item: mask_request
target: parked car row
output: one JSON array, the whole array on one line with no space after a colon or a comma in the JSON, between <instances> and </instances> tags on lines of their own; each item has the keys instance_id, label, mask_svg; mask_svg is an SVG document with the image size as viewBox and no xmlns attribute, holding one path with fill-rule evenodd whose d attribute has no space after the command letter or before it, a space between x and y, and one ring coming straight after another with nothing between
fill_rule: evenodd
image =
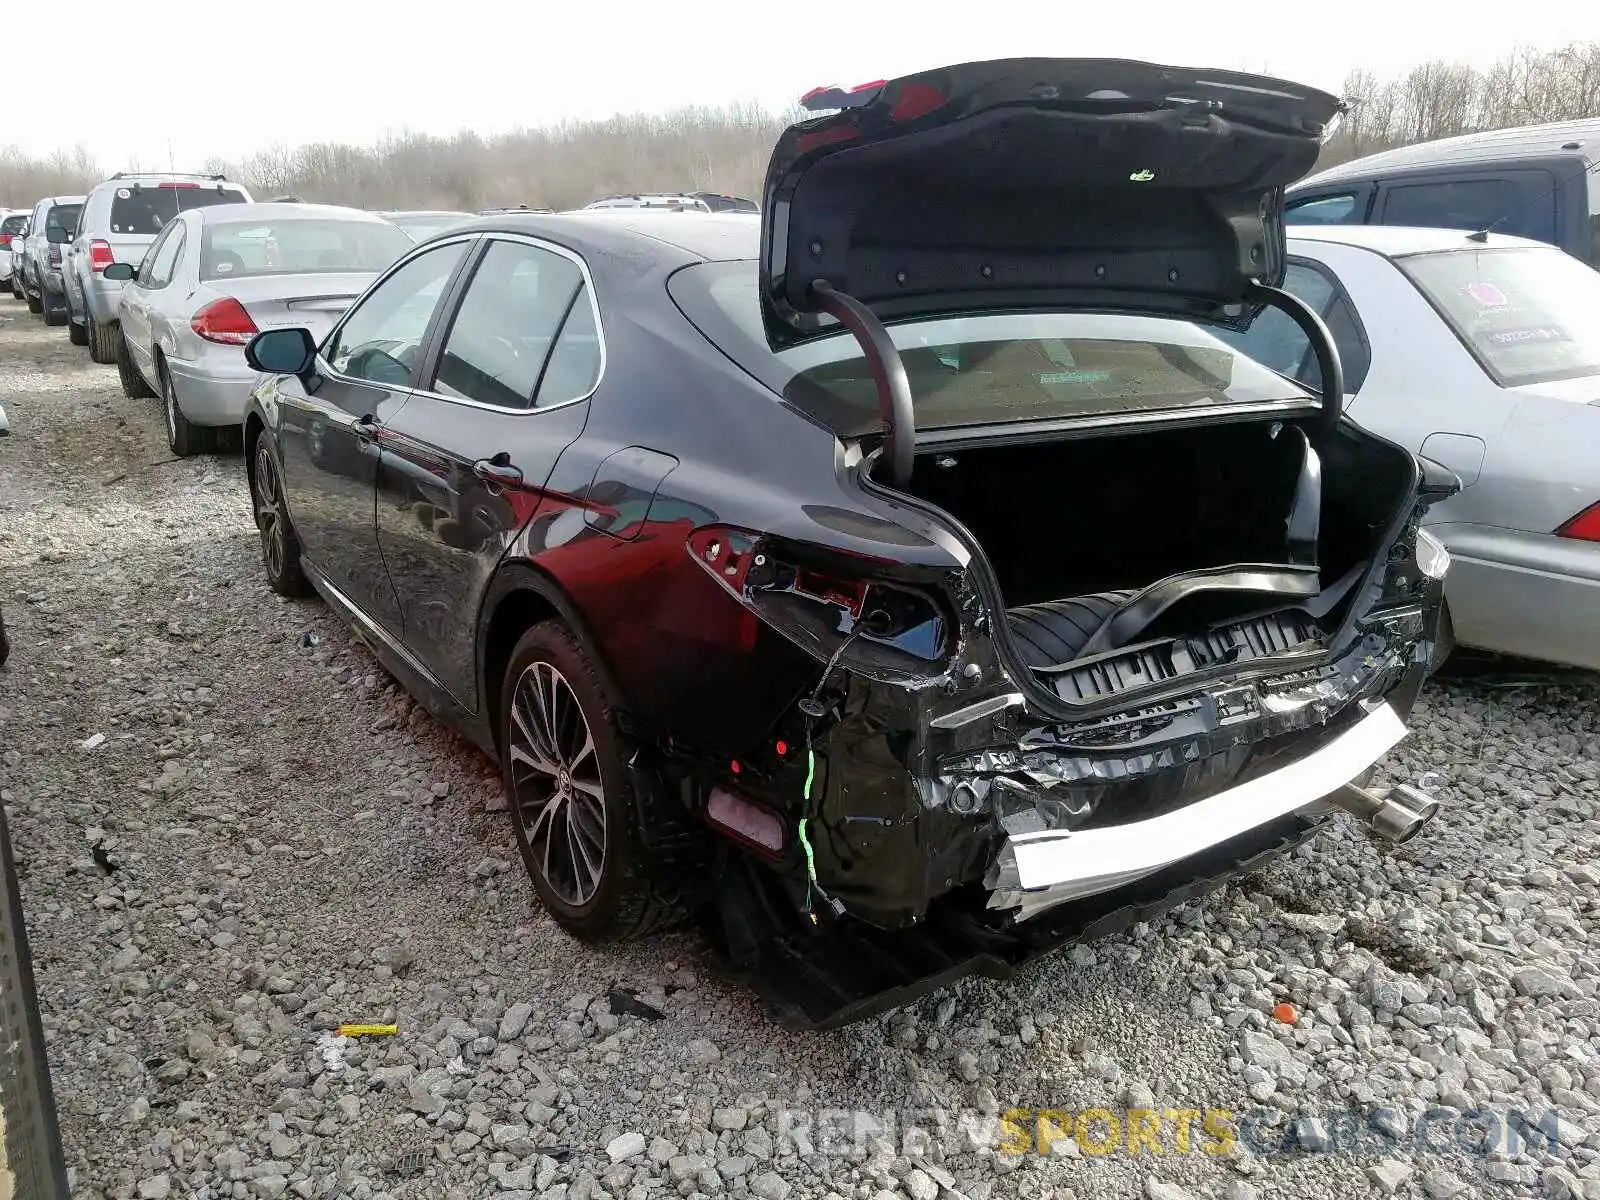
<instances>
[{"instance_id":1,"label":"parked car row","mask_svg":"<svg viewBox=\"0 0 1600 1200\"><path fill-rule=\"evenodd\" d=\"M114 364L129 398L160 397L172 452L180 456L237 446L246 399L257 375L245 364L242 346L259 330L288 322L324 330L382 269L413 244L413 235L378 214L339 206L305 204L293 197L257 204L246 188L217 175L118 173L83 195L41 199L11 235L13 288L48 325L65 324L72 344L86 346L95 363Z\"/></svg>"},{"instance_id":2,"label":"parked car row","mask_svg":"<svg viewBox=\"0 0 1600 1200\"><path fill-rule=\"evenodd\" d=\"M1600 429L1600 276L1553 246L1485 230L1288 227L1284 191L1314 164L1337 98L1281 79L1115 61L1030 59L967 63L821 97L839 110L791 127L777 140L758 212L715 211L704 197L612 197L575 212L385 213L240 199L174 206L136 265L115 258L98 272L118 293L112 353L129 395L161 395L175 452L241 441L267 581L281 595L321 594L421 701L499 761L524 863L547 912L576 937L633 938L686 910L703 917L732 964L795 1023L831 1025L973 968L997 973L1088 931L1142 918L1303 841L1335 809L1390 842L1414 837L1439 810L1417 787L1369 788L1374 766L1398 741L1427 674L1457 641L1600 667L1600 471L1587 460ZM1086 215L1064 245L1062 214Z\"/></svg>"}]
</instances>

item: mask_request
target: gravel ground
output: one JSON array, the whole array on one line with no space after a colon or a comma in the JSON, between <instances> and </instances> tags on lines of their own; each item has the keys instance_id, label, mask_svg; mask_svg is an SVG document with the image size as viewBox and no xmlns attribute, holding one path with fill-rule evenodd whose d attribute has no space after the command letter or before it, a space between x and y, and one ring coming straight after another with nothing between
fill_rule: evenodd
<instances>
[{"instance_id":1,"label":"gravel ground","mask_svg":"<svg viewBox=\"0 0 1600 1200\"><path fill-rule=\"evenodd\" d=\"M114 376L8 298L0 299L0 393L17 435L0 446L0 599L17 648L0 679L0 785L12 822L68 1159L80 1197L625 1198L674 1195L855 1198L1120 1197L1600 1196L1600 1027L1595 846L1600 689L1590 682L1499 688L1492 679L1442 684L1428 693L1390 773L1442 772L1447 812L1421 840L1386 856L1342 822L1289 860L1159 925L1048 960L1006 986L972 981L892 1016L829 1036L778 1031L745 992L711 978L688 934L608 953L581 948L541 914L524 879L490 764L416 709L321 604L281 602L263 585L238 457L170 461L154 401L126 401ZM1161 1131L1132 1151L1092 1117L1042 1155L1006 1153L1009 1110L1154 1108ZM1556 1112L1549 1142L1500 1138L1495 1153L1471 1152L1463 1110ZM1229 1152L1177 1110L1228 1110L1242 1133ZM1298 1151L1270 1151L1261 1115L1292 1118ZM334 1039L339 1022L397 1022L398 1036ZM630 988L654 1013L614 1015L610 991ZM1427 1147L1414 1134L1425 1109L1438 1118Z\"/></svg>"}]
</instances>

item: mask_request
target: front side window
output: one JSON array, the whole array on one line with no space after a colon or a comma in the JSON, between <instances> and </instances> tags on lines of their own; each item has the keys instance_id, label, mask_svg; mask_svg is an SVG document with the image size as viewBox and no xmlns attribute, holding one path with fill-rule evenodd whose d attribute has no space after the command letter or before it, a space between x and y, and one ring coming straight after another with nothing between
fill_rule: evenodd
<instances>
[{"instance_id":1,"label":"front side window","mask_svg":"<svg viewBox=\"0 0 1600 1200\"><path fill-rule=\"evenodd\" d=\"M1067 312L1034 314L997 314L900 323L889 326L909 378L918 428L950 428L1000 422L1059 419L1225 405L1311 401L1305 390L1242 354L1213 333L1189 322L1151 317ZM755 265L750 262L717 262L684 268L673 275L668 289L684 314L710 341L759 380L842 436L855 436L880 428L875 380L854 339L845 332L774 354L765 341L758 302Z\"/></svg>"},{"instance_id":2,"label":"front side window","mask_svg":"<svg viewBox=\"0 0 1600 1200\"><path fill-rule=\"evenodd\" d=\"M588 308L582 271L572 260L551 251L523 243L499 240L493 242L476 268L452 322L437 369L432 390L444 396L508 408L530 408L564 322L582 300Z\"/></svg>"},{"instance_id":3,"label":"front side window","mask_svg":"<svg viewBox=\"0 0 1600 1200\"><path fill-rule=\"evenodd\" d=\"M444 289L466 251L466 242L457 242L429 249L405 263L358 303L331 335L321 354L336 374L389 386L407 386L420 357L423 341Z\"/></svg>"},{"instance_id":4,"label":"front side window","mask_svg":"<svg viewBox=\"0 0 1600 1200\"><path fill-rule=\"evenodd\" d=\"M1499 384L1506 387L1600 374L1600 273L1563 251L1543 247L1463 250L1406 256L1395 260L1403 273L1425 296L1483 368Z\"/></svg>"},{"instance_id":5,"label":"front side window","mask_svg":"<svg viewBox=\"0 0 1600 1200\"><path fill-rule=\"evenodd\" d=\"M246 202L246 195L237 188L205 186L195 183L163 183L119 187L113 194L109 222L110 233L129 235L153 235L159 233L181 212L215 205Z\"/></svg>"},{"instance_id":6,"label":"front side window","mask_svg":"<svg viewBox=\"0 0 1600 1200\"><path fill-rule=\"evenodd\" d=\"M402 231L386 222L305 218L266 222L207 222L201 239L200 278L210 280L273 275L342 272L380 272L407 251L413 244Z\"/></svg>"},{"instance_id":7,"label":"front side window","mask_svg":"<svg viewBox=\"0 0 1600 1200\"><path fill-rule=\"evenodd\" d=\"M1285 219L1287 224L1311 224L1334 225L1361 224L1364 213L1357 211L1357 197L1353 192L1321 197L1286 204Z\"/></svg>"}]
</instances>

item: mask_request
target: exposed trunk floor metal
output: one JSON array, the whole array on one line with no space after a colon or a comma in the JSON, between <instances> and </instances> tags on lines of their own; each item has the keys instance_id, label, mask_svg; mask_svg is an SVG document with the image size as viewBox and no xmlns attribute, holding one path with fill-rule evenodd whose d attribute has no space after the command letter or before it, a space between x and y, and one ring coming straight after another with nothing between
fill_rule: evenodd
<instances>
[{"instance_id":1,"label":"exposed trunk floor metal","mask_svg":"<svg viewBox=\"0 0 1600 1200\"><path fill-rule=\"evenodd\" d=\"M1209 894L1301 844L1321 823L1291 815L1113 892L1061 905L1006 932L988 927L952 904L934 912L925 925L891 933L851 920L816 931L773 936L762 943L760 958L753 966L738 968L719 955L715 960L720 974L757 992L779 1025L797 1031L834 1029L902 1006L922 995L970 975L1006 981L1032 961L1077 942L1097 940L1159 917L1182 902Z\"/></svg>"}]
</instances>

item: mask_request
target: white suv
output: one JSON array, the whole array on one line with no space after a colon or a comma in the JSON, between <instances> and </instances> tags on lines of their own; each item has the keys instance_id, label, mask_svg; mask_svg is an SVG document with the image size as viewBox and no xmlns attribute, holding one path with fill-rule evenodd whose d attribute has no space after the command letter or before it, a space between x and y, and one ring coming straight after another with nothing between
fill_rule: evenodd
<instances>
[{"instance_id":1,"label":"white suv","mask_svg":"<svg viewBox=\"0 0 1600 1200\"><path fill-rule=\"evenodd\" d=\"M188 175L169 173L120 173L95 186L86 197L73 241L67 249L64 276L70 340L77 345L89 345L94 362L114 363L118 303L123 285L104 278L103 272L113 261L138 266L153 240L179 212L220 204L252 202L249 191L219 175Z\"/></svg>"}]
</instances>

